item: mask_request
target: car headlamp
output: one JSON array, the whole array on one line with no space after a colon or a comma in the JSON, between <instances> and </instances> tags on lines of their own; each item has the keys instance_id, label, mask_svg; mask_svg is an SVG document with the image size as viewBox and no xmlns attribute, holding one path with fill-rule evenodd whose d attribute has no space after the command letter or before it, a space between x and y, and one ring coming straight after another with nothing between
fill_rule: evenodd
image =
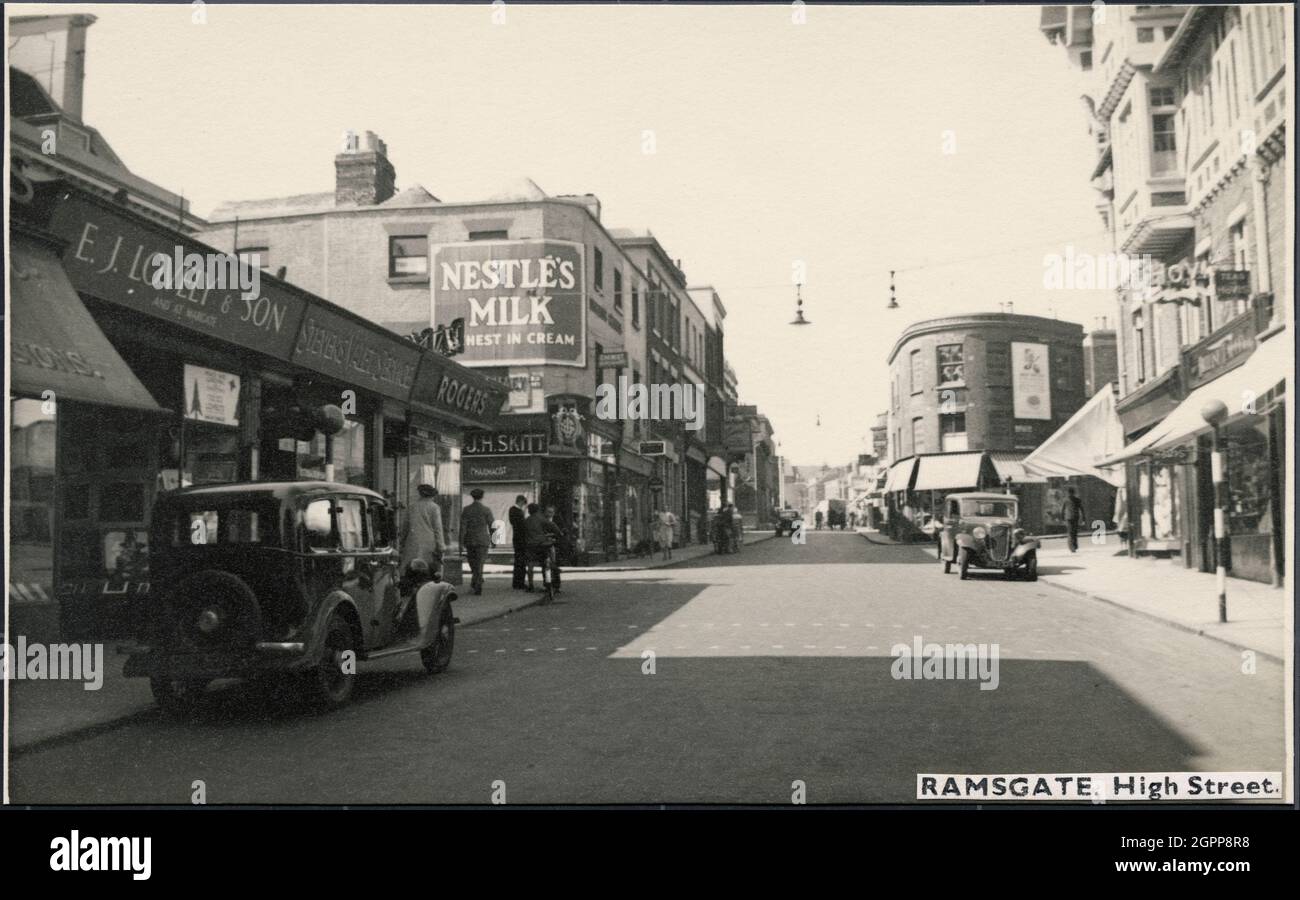
<instances>
[{"instance_id":1,"label":"car headlamp","mask_svg":"<svg viewBox=\"0 0 1300 900\"><path fill-rule=\"evenodd\" d=\"M972 536L977 540L982 541L986 539L987 535L987 530L982 526L975 526L972 531Z\"/></svg>"}]
</instances>

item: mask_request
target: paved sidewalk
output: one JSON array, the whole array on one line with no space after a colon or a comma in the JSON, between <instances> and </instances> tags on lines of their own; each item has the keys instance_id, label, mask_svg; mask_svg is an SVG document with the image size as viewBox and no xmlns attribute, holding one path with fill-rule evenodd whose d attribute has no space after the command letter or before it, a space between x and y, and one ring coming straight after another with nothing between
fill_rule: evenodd
<instances>
[{"instance_id":1,"label":"paved sidewalk","mask_svg":"<svg viewBox=\"0 0 1300 900\"><path fill-rule=\"evenodd\" d=\"M124 678L122 673L126 657L116 653L116 648L127 641L116 639L103 642L103 680L99 690L86 690L82 681L38 681L16 680L10 682L10 753L21 752L35 746L105 730L141 717L156 715L147 678ZM462 628L499 617L536 604L542 595L498 589L495 585L482 596L461 595L453 606Z\"/></svg>"},{"instance_id":2,"label":"paved sidewalk","mask_svg":"<svg viewBox=\"0 0 1300 900\"><path fill-rule=\"evenodd\" d=\"M1228 623L1219 623L1217 593L1214 575L1186 568L1179 558L1128 557L1116 535L1107 535L1106 542L1098 545L1081 535L1079 552L1071 555L1063 537L1050 536L1043 541L1039 551L1039 579L1077 594L1106 602L1243 650L1247 649L1280 662L1287 655L1285 609L1291 598L1290 592L1270 585L1229 577L1227 585ZM889 543L888 538L872 533L868 539ZM928 552L937 556L936 547L923 545Z\"/></svg>"}]
</instances>

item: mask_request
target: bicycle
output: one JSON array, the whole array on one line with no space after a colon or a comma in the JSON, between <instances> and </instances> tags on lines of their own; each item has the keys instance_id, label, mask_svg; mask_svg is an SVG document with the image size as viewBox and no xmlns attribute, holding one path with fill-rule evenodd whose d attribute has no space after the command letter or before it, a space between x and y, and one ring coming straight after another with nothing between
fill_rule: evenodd
<instances>
[{"instance_id":1,"label":"bicycle","mask_svg":"<svg viewBox=\"0 0 1300 900\"><path fill-rule=\"evenodd\" d=\"M555 544L544 547L545 554L540 554L540 559L536 561L540 566L543 585L543 594L538 605L545 605L551 603L555 597L554 572L558 565Z\"/></svg>"}]
</instances>

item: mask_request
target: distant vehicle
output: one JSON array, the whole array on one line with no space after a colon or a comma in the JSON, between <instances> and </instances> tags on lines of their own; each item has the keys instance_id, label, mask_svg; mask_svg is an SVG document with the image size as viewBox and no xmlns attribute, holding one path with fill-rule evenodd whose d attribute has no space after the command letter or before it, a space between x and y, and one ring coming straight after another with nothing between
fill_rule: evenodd
<instances>
[{"instance_id":1,"label":"distant vehicle","mask_svg":"<svg viewBox=\"0 0 1300 900\"><path fill-rule=\"evenodd\" d=\"M183 714L194 711L208 683L218 678L273 674L284 678L292 676L315 704L326 709L344 706L354 690L355 667L344 663L417 652L429 673L443 672L452 660L456 621L450 605L457 595L451 585L435 581L436 590L404 598L399 588L393 509L382 495L361 487L325 482L263 482L184 489L164 495L156 504L150 541L155 599L144 623L143 643L128 649L127 677L149 677L155 700L166 713Z\"/></svg>"},{"instance_id":2,"label":"distant vehicle","mask_svg":"<svg viewBox=\"0 0 1300 900\"><path fill-rule=\"evenodd\" d=\"M780 537L784 534L793 534L796 529L802 524L803 520L802 514L799 510L791 508L779 510L777 519L774 525L776 537Z\"/></svg>"},{"instance_id":3,"label":"distant vehicle","mask_svg":"<svg viewBox=\"0 0 1300 900\"><path fill-rule=\"evenodd\" d=\"M842 531L847 525L847 501L840 499L829 499L827 502L828 506L826 519L828 527L832 529L839 527Z\"/></svg>"},{"instance_id":4,"label":"distant vehicle","mask_svg":"<svg viewBox=\"0 0 1300 900\"><path fill-rule=\"evenodd\" d=\"M944 500L944 513L939 531L939 557L946 575L957 564L962 580L966 579L970 568L1001 569L1008 579L1023 573L1028 580L1037 580L1037 551L1039 543L1018 526L1018 499L1010 494L972 493L949 494Z\"/></svg>"}]
</instances>

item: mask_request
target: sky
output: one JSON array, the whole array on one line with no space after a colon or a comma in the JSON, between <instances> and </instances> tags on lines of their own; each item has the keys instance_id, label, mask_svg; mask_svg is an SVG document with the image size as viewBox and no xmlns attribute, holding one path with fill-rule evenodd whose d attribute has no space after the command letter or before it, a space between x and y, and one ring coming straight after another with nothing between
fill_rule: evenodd
<instances>
[{"instance_id":1,"label":"sky","mask_svg":"<svg viewBox=\"0 0 1300 900\"><path fill-rule=\"evenodd\" d=\"M741 401L757 404L772 422L780 453L798 465L843 464L869 449L871 425L889 401L887 357L899 333L912 322L954 313L995 312L1011 301L1015 312L1052 316L1094 327L1115 308L1109 291L1044 289L1045 254L1107 253L1109 246L1087 177L1095 160L1075 74L1038 30L1038 6L808 7L797 25L790 6L523 6L206 6L206 24L194 24L190 4L10 6L10 15L79 11L98 17L88 36L84 120L99 129L132 171L188 198L200 216L221 202L333 190L333 159L347 130L376 132L386 143L400 189L419 183L444 201L483 199L526 175L550 194L595 193L606 227L650 228L694 285L712 284L726 305L726 353L738 376ZM792 327L797 275L811 327ZM895 270L899 309L888 311L890 269Z\"/></svg>"}]
</instances>

